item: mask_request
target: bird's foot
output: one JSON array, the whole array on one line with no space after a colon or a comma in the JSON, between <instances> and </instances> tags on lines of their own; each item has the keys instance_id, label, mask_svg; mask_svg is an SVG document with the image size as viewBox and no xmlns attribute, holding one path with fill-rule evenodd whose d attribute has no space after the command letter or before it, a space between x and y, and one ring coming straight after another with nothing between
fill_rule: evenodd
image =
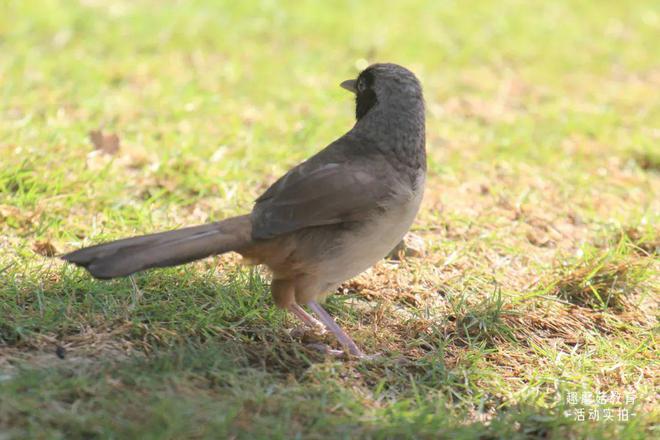
<instances>
[{"instance_id":1,"label":"bird's foot","mask_svg":"<svg viewBox=\"0 0 660 440\"><path fill-rule=\"evenodd\" d=\"M308 305L317 315L328 331L334 334L341 345L347 349L350 354L359 358L363 358L365 355L351 338L343 330L334 320L319 304L314 301L310 301Z\"/></svg>"},{"instance_id":2,"label":"bird's foot","mask_svg":"<svg viewBox=\"0 0 660 440\"><path fill-rule=\"evenodd\" d=\"M300 305L294 303L288 307L288 310L296 316L306 327L311 328L318 332L321 336L328 332L327 331L325 325L321 322L306 312Z\"/></svg>"},{"instance_id":3,"label":"bird's foot","mask_svg":"<svg viewBox=\"0 0 660 440\"><path fill-rule=\"evenodd\" d=\"M320 319L320 321L315 318L306 312L301 306L296 303L292 304L287 308L307 326L321 330L321 335L329 331L334 334L338 341L347 351L333 349L325 344L318 343L314 343L307 345L325 354L328 354L336 357L351 356L361 360L372 360L378 358L381 354L366 355L348 335L341 328L334 320L319 304L314 301L310 301L308 305L317 315Z\"/></svg>"},{"instance_id":4,"label":"bird's foot","mask_svg":"<svg viewBox=\"0 0 660 440\"><path fill-rule=\"evenodd\" d=\"M311 344L306 344L306 346L322 353L328 355L339 358L344 356L347 354L343 350L333 349L329 345L321 343L309 343Z\"/></svg>"}]
</instances>

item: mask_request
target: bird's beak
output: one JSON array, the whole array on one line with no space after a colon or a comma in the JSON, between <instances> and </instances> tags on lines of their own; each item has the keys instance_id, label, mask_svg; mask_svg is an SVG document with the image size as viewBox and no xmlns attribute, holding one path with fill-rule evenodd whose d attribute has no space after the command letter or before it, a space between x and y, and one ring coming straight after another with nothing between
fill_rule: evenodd
<instances>
[{"instance_id":1,"label":"bird's beak","mask_svg":"<svg viewBox=\"0 0 660 440\"><path fill-rule=\"evenodd\" d=\"M351 79L343 81L340 85L341 87L354 93L357 93L356 85L357 81L356 79Z\"/></svg>"}]
</instances>

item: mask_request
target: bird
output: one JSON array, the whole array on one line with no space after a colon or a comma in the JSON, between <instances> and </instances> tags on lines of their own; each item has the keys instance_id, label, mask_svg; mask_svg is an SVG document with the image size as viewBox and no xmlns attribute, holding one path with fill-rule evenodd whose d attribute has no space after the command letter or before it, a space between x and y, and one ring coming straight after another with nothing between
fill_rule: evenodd
<instances>
[{"instance_id":1,"label":"bird","mask_svg":"<svg viewBox=\"0 0 660 440\"><path fill-rule=\"evenodd\" d=\"M363 272L383 258L399 243L410 228L419 210L425 187L426 171L425 106L421 83L412 71L392 63L376 63L365 68L356 78L344 81L340 86L355 94L355 123L345 134L308 159L295 166L271 185L255 202L250 213L207 224L123 239L80 249L63 255L64 260L84 268L97 279L123 277L152 268L174 266L233 251L253 263L268 266L272 275L270 289L275 305L292 313L306 325L321 325L335 336L347 354L358 357L367 356L320 304L345 281ZM307 306L318 318L313 317L302 307Z\"/></svg>"}]
</instances>

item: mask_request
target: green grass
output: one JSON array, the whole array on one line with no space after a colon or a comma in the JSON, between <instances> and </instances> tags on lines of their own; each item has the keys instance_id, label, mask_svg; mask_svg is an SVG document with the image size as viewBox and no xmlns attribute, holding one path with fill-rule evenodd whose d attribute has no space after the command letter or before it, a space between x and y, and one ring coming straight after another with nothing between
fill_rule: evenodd
<instances>
[{"instance_id":1,"label":"green grass","mask_svg":"<svg viewBox=\"0 0 660 440\"><path fill-rule=\"evenodd\" d=\"M655 1L453 2L410 1L396 7L374 2L293 2L5 0L0 7L0 438L512 438L651 438L658 433L657 317L659 282L660 217L658 161L660 103L660 8ZM181 267L147 272L135 277L143 296L135 305L129 279L101 282L49 256L105 240L219 219L250 210L252 202L277 176L345 132L353 122L352 99L337 85L370 62L394 61L415 70L425 87L430 175L424 205L413 230L427 243L425 257L383 262L344 286L328 300L329 310L368 353L382 353L373 361L327 359L310 347L309 342L335 343L331 338L301 331L293 318L272 306L266 272L242 266L235 256L224 256ZM602 392L635 395L635 402L570 405L567 395ZM628 408L629 421L580 421L564 411ZM121 146L116 156L95 152L87 133L98 129L119 135Z\"/></svg>"}]
</instances>

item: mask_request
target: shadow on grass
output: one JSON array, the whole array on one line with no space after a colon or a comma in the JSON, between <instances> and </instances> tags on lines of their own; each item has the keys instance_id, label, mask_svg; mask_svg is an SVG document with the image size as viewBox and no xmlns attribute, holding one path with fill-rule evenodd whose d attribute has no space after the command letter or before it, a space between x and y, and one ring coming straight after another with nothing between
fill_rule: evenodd
<instances>
[{"instance_id":1,"label":"shadow on grass","mask_svg":"<svg viewBox=\"0 0 660 440\"><path fill-rule=\"evenodd\" d=\"M340 360L326 357L304 345L313 334L294 339L287 329L294 321L271 305L266 280L254 269L234 268L221 275L209 261L196 265L145 273L136 278L143 295L138 304L132 304L130 281L98 282L75 270L12 273L0 291L3 323L0 327L5 364L11 367L0 372L0 427L15 437L118 438L279 438L327 436L381 438L538 438L583 433L588 426L567 421L546 397L510 405L493 387L483 387L484 382L504 380L482 362L485 357L498 351L498 343L515 342L510 311L498 292L472 306L462 297L456 298L446 319L435 321L412 318L404 320L385 312L379 332L369 338L394 340L381 356L372 361ZM348 308L341 298L333 298L330 309Z\"/></svg>"},{"instance_id":2,"label":"shadow on grass","mask_svg":"<svg viewBox=\"0 0 660 440\"><path fill-rule=\"evenodd\" d=\"M348 438L551 438L588 432L605 434L606 425L579 424L562 416L561 407L547 408L541 403L532 401L511 406L502 403L492 407L455 402L441 390L428 387L409 375L405 388L394 391L380 386L365 389L360 376L365 369L344 363L327 363L310 366L307 373L296 379L284 374L274 374L254 367L254 360L230 342L181 345L164 352L87 364L70 361L61 362L58 366L42 368L22 367L12 379L0 382L0 425L12 436L63 436L67 438L226 438L290 438L300 435L315 438L330 435Z\"/></svg>"}]
</instances>

